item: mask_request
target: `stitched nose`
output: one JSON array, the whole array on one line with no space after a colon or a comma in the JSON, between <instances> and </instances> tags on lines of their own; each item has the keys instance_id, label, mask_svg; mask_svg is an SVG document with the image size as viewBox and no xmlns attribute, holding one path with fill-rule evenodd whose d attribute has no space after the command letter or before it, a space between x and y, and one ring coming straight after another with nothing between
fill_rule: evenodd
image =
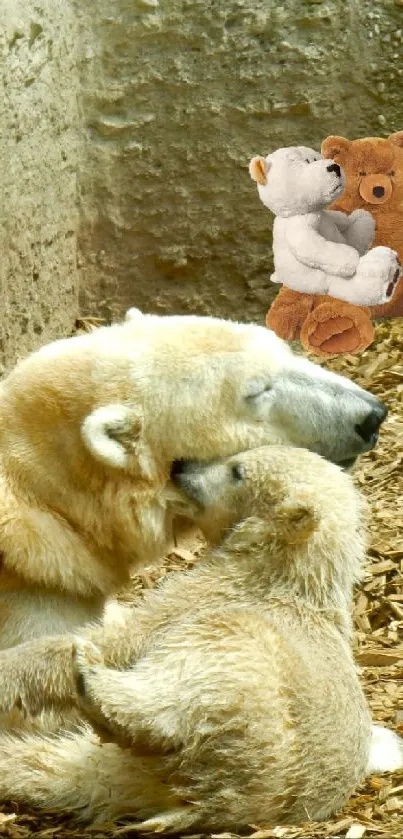
<instances>
[{"instance_id":1,"label":"stitched nose","mask_svg":"<svg viewBox=\"0 0 403 839\"><path fill-rule=\"evenodd\" d=\"M372 191L373 191L373 195L378 198L382 198L385 193L385 191L384 187L380 186L375 186Z\"/></svg>"},{"instance_id":2,"label":"stitched nose","mask_svg":"<svg viewBox=\"0 0 403 839\"><path fill-rule=\"evenodd\" d=\"M326 167L328 172L335 172L335 173L339 178L341 174L341 169L339 165L335 163L332 164Z\"/></svg>"},{"instance_id":3,"label":"stitched nose","mask_svg":"<svg viewBox=\"0 0 403 839\"><path fill-rule=\"evenodd\" d=\"M387 408L383 405L372 410L361 424L355 426L356 431L365 443L375 443L380 426L386 417L387 413Z\"/></svg>"}]
</instances>

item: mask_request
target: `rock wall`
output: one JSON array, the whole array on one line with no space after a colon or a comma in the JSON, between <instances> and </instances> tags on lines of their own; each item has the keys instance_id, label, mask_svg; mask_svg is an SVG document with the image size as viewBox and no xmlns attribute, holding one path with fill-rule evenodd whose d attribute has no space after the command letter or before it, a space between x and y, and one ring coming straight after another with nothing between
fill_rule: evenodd
<instances>
[{"instance_id":1,"label":"rock wall","mask_svg":"<svg viewBox=\"0 0 403 839\"><path fill-rule=\"evenodd\" d=\"M67 0L0 0L0 132L1 136L0 173L2 199L0 203L0 364L6 368L27 351L48 340L72 329L78 309L77 234L78 215L77 198L77 178L79 151L79 118L77 102L78 84L76 18Z\"/></svg>"},{"instance_id":2,"label":"rock wall","mask_svg":"<svg viewBox=\"0 0 403 839\"><path fill-rule=\"evenodd\" d=\"M118 318L130 304L158 312L192 312L262 320L276 289L271 286L271 215L260 203L247 166L252 153L265 153L280 145L304 142L317 147L327 133L341 133L350 137L389 133L403 128L401 86L403 0L181 0L0 0L0 57L3 74L0 84L1 178L3 197L0 208L0 357L7 366L21 353L73 328L80 286L82 313Z\"/></svg>"},{"instance_id":3,"label":"rock wall","mask_svg":"<svg viewBox=\"0 0 403 839\"><path fill-rule=\"evenodd\" d=\"M218 0L93 0L91 20L82 11L82 31L87 33L88 59L83 68L82 82L88 139L81 181L82 222L80 243L83 261L82 304L86 312L117 316L130 304L157 311L212 313L254 319L263 319L274 290L268 280L271 268L270 214L259 203L247 166L252 153L266 153L277 146L303 142L317 146L327 133L341 133L352 137L386 133L403 127L400 68L402 0Z\"/></svg>"},{"instance_id":4,"label":"rock wall","mask_svg":"<svg viewBox=\"0 0 403 839\"><path fill-rule=\"evenodd\" d=\"M403 99L402 95L403 73L402 59L403 55L403 0L363 0L359 7L363 47L362 78L357 104L360 111L363 136L386 136L394 131L403 130Z\"/></svg>"}]
</instances>

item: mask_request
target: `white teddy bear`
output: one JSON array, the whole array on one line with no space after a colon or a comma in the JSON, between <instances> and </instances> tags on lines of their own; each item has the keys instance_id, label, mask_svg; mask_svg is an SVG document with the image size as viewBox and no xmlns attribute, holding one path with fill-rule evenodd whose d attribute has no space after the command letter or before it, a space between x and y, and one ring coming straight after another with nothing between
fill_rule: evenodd
<instances>
[{"instance_id":1,"label":"white teddy bear","mask_svg":"<svg viewBox=\"0 0 403 839\"><path fill-rule=\"evenodd\" d=\"M278 149L266 157L256 156L251 160L249 168L251 176L257 184L260 199L276 216L273 228L273 248L275 272L271 277L272 282L281 283L293 290L312 294L329 295L351 303L363 306L383 304L391 299L400 276L400 266L396 252L389 248L380 246L368 251L375 234L375 223L370 213L359 209L349 214L325 209L345 190L345 176L340 166L312 149L301 146Z\"/></svg>"}]
</instances>

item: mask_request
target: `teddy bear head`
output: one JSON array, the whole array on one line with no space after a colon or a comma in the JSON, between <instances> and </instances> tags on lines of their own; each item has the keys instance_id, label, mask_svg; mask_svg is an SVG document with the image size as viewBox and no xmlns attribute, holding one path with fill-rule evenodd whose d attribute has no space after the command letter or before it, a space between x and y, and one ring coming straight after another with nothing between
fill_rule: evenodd
<instances>
[{"instance_id":1,"label":"teddy bear head","mask_svg":"<svg viewBox=\"0 0 403 839\"><path fill-rule=\"evenodd\" d=\"M280 148L266 157L256 156L250 161L249 168L252 179L256 182L261 201L277 216L287 217L315 212L322 210L342 194L345 187L345 175L339 164L324 158L317 152L310 148L300 146L294 147Z\"/></svg>"},{"instance_id":2,"label":"teddy bear head","mask_svg":"<svg viewBox=\"0 0 403 839\"><path fill-rule=\"evenodd\" d=\"M401 208L403 196L403 130L384 138L367 138L351 140L338 136L329 136L323 141L321 149L322 155L342 166L346 174L346 188L342 197L343 209L348 212L358 208L366 209L376 215L377 209L387 205L382 211Z\"/></svg>"}]
</instances>

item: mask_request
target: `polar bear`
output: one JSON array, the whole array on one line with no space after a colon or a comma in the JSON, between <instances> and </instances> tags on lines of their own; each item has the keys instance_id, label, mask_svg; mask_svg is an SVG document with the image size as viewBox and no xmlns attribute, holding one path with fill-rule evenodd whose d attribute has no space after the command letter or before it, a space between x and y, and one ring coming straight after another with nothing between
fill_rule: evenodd
<instances>
[{"instance_id":1,"label":"polar bear","mask_svg":"<svg viewBox=\"0 0 403 839\"><path fill-rule=\"evenodd\" d=\"M344 190L346 179L341 167L332 160L324 159L318 152L302 146L281 148L266 157L256 156L250 161L250 173L257 186L261 202L275 214L273 237L274 273L271 277L271 282L280 283L293 290L312 294L329 295L354 304L365 306L376 305L390 301L400 277L400 265L396 252L380 245L367 252L375 236L375 222L369 212L359 209L348 215L342 212L325 210Z\"/></svg>"},{"instance_id":2,"label":"polar bear","mask_svg":"<svg viewBox=\"0 0 403 839\"><path fill-rule=\"evenodd\" d=\"M0 738L0 798L73 812L79 819L102 821L135 815L140 831L184 832L239 831L250 825L288 823L325 819L341 808L374 762L370 716L350 648L353 585L362 578L366 542L363 503L348 474L308 450L268 446L209 463L186 463L177 469L175 480L203 531L215 545L191 571L171 574L128 615L123 629L94 628L83 638L65 642L65 670L75 682L79 708L94 728L54 738ZM402 746L394 733L377 728L374 736L389 735L395 751Z\"/></svg>"},{"instance_id":3,"label":"polar bear","mask_svg":"<svg viewBox=\"0 0 403 839\"><path fill-rule=\"evenodd\" d=\"M285 343L264 328L211 318L147 316L137 312L128 321L47 345L18 364L0 386L0 645L3 649L36 637L61 633L103 617L105 600L129 581L131 569L163 556L170 539L173 509L169 501L169 478L173 461L183 458L210 459L269 442L308 447L335 461L347 461L373 446L387 410L377 399L347 380L292 354Z\"/></svg>"}]
</instances>

